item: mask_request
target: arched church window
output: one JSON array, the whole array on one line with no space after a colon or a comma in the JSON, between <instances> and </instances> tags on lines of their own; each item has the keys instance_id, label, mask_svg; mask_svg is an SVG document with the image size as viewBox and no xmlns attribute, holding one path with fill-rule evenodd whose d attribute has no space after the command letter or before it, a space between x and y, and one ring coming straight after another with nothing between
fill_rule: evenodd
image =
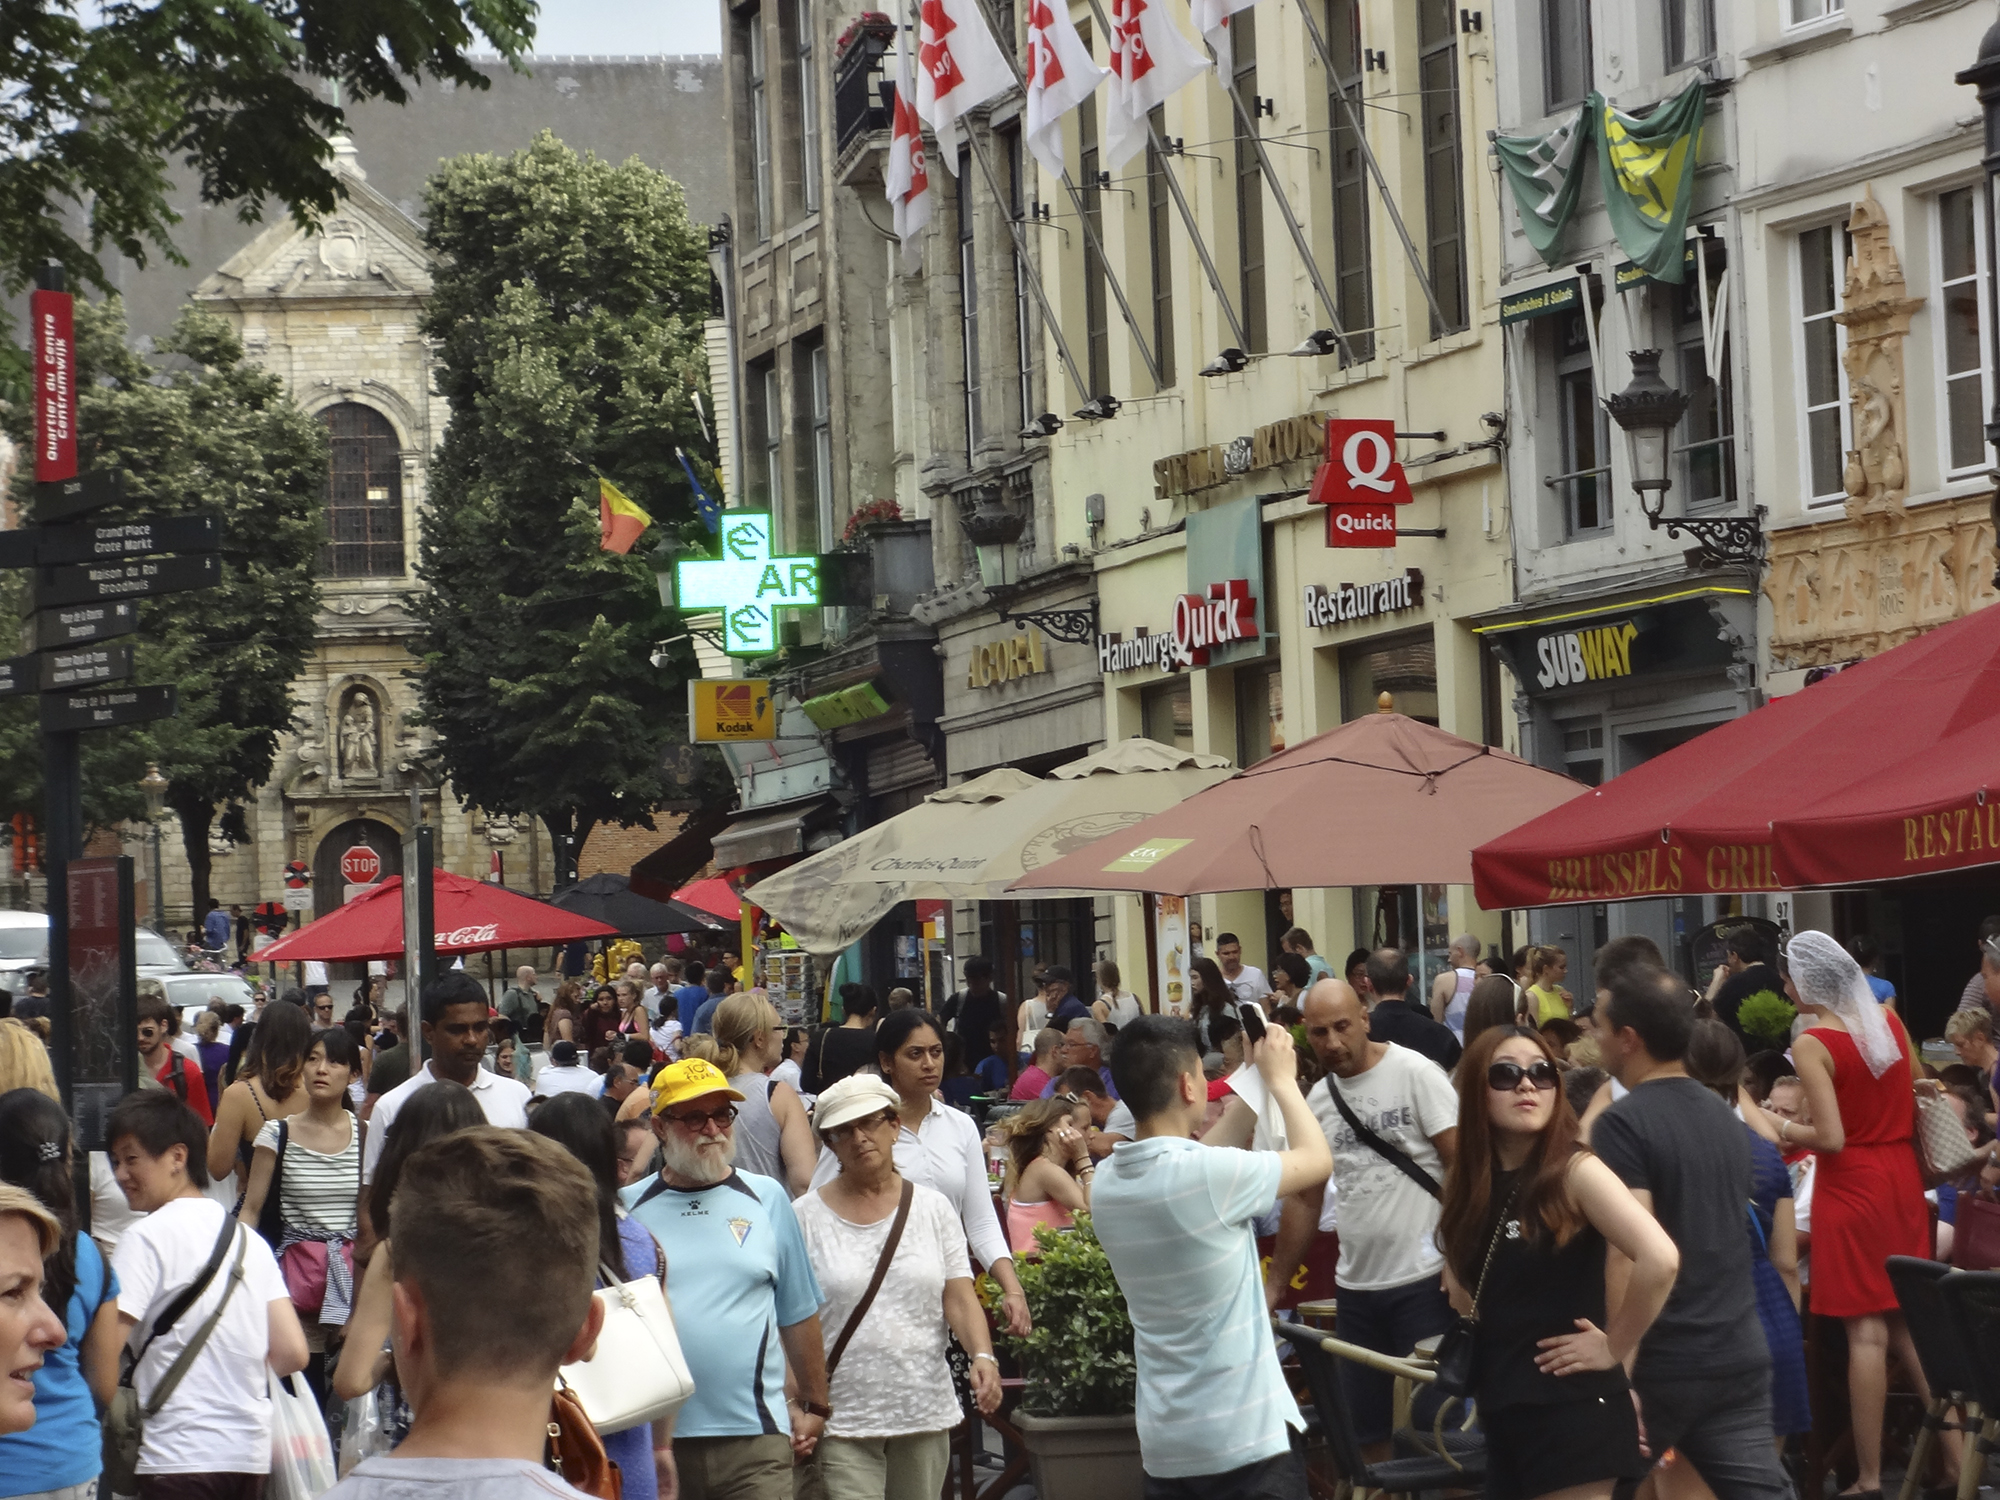
<instances>
[{"instance_id":1,"label":"arched church window","mask_svg":"<svg viewBox=\"0 0 2000 1500\"><path fill-rule=\"evenodd\" d=\"M404 524L400 447L393 427L379 412L359 404L345 402L319 413L331 435L331 455L325 507L326 530L319 561L320 575L333 578L398 577L404 576Z\"/></svg>"}]
</instances>

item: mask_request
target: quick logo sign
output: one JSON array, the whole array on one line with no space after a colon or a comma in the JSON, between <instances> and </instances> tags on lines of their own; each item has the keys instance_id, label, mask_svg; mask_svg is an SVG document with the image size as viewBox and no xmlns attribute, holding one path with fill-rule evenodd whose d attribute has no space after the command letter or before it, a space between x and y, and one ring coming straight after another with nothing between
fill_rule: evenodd
<instances>
[{"instance_id":1,"label":"quick logo sign","mask_svg":"<svg viewBox=\"0 0 2000 1500\"><path fill-rule=\"evenodd\" d=\"M1544 689L1632 676L1631 646L1640 631L1636 623L1628 620L1611 624L1544 635L1536 641L1537 684Z\"/></svg>"}]
</instances>

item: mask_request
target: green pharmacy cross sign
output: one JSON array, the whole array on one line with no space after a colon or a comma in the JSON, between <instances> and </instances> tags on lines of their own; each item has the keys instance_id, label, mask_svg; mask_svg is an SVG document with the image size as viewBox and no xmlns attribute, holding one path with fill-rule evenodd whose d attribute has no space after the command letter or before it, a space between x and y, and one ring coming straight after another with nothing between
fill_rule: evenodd
<instances>
[{"instance_id":1,"label":"green pharmacy cross sign","mask_svg":"<svg viewBox=\"0 0 2000 1500\"><path fill-rule=\"evenodd\" d=\"M722 612L725 653L734 656L757 656L776 650L776 609L816 607L820 603L819 560L816 556L772 556L770 513L726 511L721 516L722 556L718 559L683 560L676 564L676 596L681 608L716 608Z\"/></svg>"}]
</instances>

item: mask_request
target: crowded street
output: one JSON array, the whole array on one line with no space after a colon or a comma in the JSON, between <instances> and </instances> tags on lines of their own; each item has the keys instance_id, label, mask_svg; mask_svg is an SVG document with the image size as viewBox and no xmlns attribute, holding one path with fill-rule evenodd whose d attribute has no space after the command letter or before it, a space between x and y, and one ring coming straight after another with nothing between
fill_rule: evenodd
<instances>
[{"instance_id":1,"label":"crowded street","mask_svg":"<svg viewBox=\"0 0 2000 1500\"><path fill-rule=\"evenodd\" d=\"M927 0L884 12L817 0L237 0L225 6L0 0L0 604L21 622L0 679L0 1500L1996 1500L2000 1437L2000 6L1989 0Z\"/></svg>"}]
</instances>

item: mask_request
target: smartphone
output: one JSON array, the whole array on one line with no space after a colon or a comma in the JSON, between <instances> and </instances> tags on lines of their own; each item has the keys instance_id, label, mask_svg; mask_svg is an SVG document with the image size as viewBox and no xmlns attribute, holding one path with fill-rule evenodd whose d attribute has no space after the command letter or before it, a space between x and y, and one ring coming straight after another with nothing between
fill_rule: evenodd
<instances>
[{"instance_id":1,"label":"smartphone","mask_svg":"<svg viewBox=\"0 0 2000 1500\"><path fill-rule=\"evenodd\" d=\"M1266 1031L1266 1020L1258 1003L1245 1001L1238 1004L1238 1017L1243 1029L1247 1042L1253 1045L1262 1041Z\"/></svg>"}]
</instances>

